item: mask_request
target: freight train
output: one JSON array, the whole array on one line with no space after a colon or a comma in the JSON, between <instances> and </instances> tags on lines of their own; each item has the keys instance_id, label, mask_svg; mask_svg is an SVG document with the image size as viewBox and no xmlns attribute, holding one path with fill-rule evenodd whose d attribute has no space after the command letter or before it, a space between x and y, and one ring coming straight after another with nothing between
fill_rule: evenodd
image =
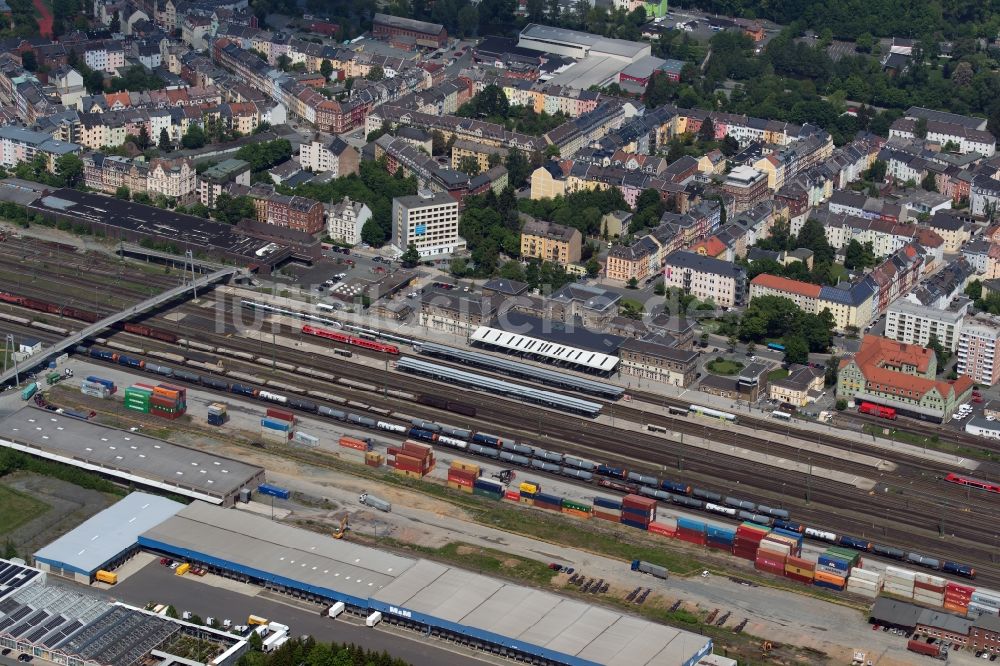
<instances>
[{"instance_id":1,"label":"freight train","mask_svg":"<svg viewBox=\"0 0 1000 666\"><path fill-rule=\"evenodd\" d=\"M345 344L380 352L396 355L400 353L399 349L396 345L384 343L362 337L354 336L343 332L332 330L310 325L305 325L300 329L303 334L320 337Z\"/></svg>"},{"instance_id":2,"label":"freight train","mask_svg":"<svg viewBox=\"0 0 1000 666\"><path fill-rule=\"evenodd\" d=\"M509 464L565 476L584 482L593 482L599 487L624 493L643 495L688 508L802 533L805 537L916 564L971 579L976 575L975 569L967 565L936 559L846 535L827 531L793 522L788 511L717 493L679 481L666 479L545 449L498 435L444 425L416 418L404 425L277 393L247 385L144 362L113 352L78 346L75 351L97 359L129 366L209 388L257 399L363 427L391 432L417 440L433 443Z\"/></svg>"},{"instance_id":3,"label":"freight train","mask_svg":"<svg viewBox=\"0 0 1000 666\"><path fill-rule=\"evenodd\" d=\"M10 303L25 308L91 323L99 321L102 317L97 313L86 310L56 304L45 301L33 299L27 297L0 291L0 301Z\"/></svg>"}]
</instances>

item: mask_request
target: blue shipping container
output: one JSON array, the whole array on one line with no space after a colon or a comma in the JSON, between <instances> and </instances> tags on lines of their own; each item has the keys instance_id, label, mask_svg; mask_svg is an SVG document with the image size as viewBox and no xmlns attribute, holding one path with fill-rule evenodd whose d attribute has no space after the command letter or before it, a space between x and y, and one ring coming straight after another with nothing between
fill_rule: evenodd
<instances>
[{"instance_id":1,"label":"blue shipping container","mask_svg":"<svg viewBox=\"0 0 1000 666\"><path fill-rule=\"evenodd\" d=\"M850 566L846 560L825 554L821 554L818 559L818 564L830 567L838 571L845 572L849 570Z\"/></svg>"},{"instance_id":2,"label":"blue shipping container","mask_svg":"<svg viewBox=\"0 0 1000 666\"><path fill-rule=\"evenodd\" d=\"M775 527L773 530L773 533L785 536L794 539L801 545L803 541L803 536L801 533L795 532L789 530Z\"/></svg>"},{"instance_id":3,"label":"blue shipping container","mask_svg":"<svg viewBox=\"0 0 1000 666\"><path fill-rule=\"evenodd\" d=\"M815 586L818 587L829 589L837 591L843 591L844 586L839 585L832 583L824 581L817 580L813 582Z\"/></svg>"},{"instance_id":4,"label":"blue shipping container","mask_svg":"<svg viewBox=\"0 0 1000 666\"><path fill-rule=\"evenodd\" d=\"M101 378L96 376L88 376L86 379L87 381L102 385L106 387L110 390L114 388L115 386L114 382L110 380Z\"/></svg>"},{"instance_id":5,"label":"blue shipping container","mask_svg":"<svg viewBox=\"0 0 1000 666\"><path fill-rule=\"evenodd\" d=\"M706 532L706 526L703 522L678 516L677 521L678 528L702 532Z\"/></svg>"},{"instance_id":6,"label":"blue shipping container","mask_svg":"<svg viewBox=\"0 0 1000 666\"><path fill-rule=\"evenodd\" d=\"M596 506L612 509L621 510L622 506L621 502L616 500L608 499L600 497L595 497L592 503Z\"/></svg>"},{"instance_id":7,"label":"blue shipping container","mask_svg":"<svg viewBox=\"0 0 1000 666\"><path fill-rule=\"evenodd\" d=\"M474 488L484 489L496 492L503 492L504 488L503 484L489 479L485 479L480 477L474 481Z\"/></svg>"},{"instance_id":8,"label":"blue shipping container","mask_svg":"<svg viewBox=\"0 0 1000 666\"><path fill-rule=\"evenodd\" d=\"M735 538L735 532L734 530L711 526L708 526L707 533L709 538L722 538L732 540Z\"/></svg>"},{"instance_id":9,"label":"blue shipping container","mask_svg":"<svg viewBox=\"0 0 1000 666\"><path fill-rule=\"evenodd\" d=\"M260 484L257 491L261 494L280 498L281 499L288 499L290 496L290 491L279 487L268 484Z\"/></svg>"},{"instance_id":10,"label":"blue shipping container","mask_svg":"<svg viewBox=\"0 0 1000 666\"><path fill-rule=\"evenodd\" d=\"M557 505L560 506L562 505L562 498L552 495L541 493L536 493L534 497L535 500Z\"/></svg>"},{"instance_id":11,"label":"blue shipping container","mask_svg":"<svg viewBox=\"0 0 1000 666\"><path fill-rule=\"evenodd\" d=\"M621 524L640 529L644 530L648 530L648 525L645 523L637 521L629 520L622 518L621 520Z\"/></svg>"},{"instance_id":12,"label":"blue shipping container","mask_svg":"<svg viewBox=\"0 0 1000 666\"><path fill-rule=\"evenodd\" d=\"M261 420L261 426L265 428L278 431L287 432L290 430L290 426L287 422L269 418L265 418Z\"/></svg>"}]
</instances>

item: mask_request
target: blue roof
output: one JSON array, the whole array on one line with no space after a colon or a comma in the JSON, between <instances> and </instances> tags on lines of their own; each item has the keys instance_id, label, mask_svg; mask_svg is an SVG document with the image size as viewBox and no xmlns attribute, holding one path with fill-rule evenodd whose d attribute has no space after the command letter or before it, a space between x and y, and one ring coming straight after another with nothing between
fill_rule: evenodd
<instances>
[{"instance_id":1,"label":"blue roof","mask_svg":"<svg viewBox=\"0 0 1000 666\"><path fill-rule=\"evenodd\" d=\"M820 294L820 299L848 306L857 306L863 303L870 298L875 292L875 290L867 278L849 287L835 286L822 286Z\"/></svg>"}]
</instances>

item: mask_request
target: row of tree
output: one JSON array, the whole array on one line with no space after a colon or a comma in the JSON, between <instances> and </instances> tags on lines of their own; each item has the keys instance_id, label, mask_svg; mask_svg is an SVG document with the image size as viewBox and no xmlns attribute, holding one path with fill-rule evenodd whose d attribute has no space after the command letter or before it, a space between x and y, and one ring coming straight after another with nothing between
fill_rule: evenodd
<instances>
[{"instance_id":1,"label":"row of tree","mask_svg":"<svg viewBox=\"0 0 1000 666\"><path fill-rule=\"evenodd\" d=\"M384 651L378 652L351 644L317 642L312 638L290 640L273 652L265 653L260 651L259 635L256 639L251 638L251 647L257 648L247 653L237 662L239 666L410 666L405 660L393 657Z\"/></svg>"}]
</instances>

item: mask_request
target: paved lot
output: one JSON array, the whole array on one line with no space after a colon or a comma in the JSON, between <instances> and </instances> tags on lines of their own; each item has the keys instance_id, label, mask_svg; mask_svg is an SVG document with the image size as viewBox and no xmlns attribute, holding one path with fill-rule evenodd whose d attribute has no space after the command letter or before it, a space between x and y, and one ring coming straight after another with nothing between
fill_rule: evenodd
<instances>
[{"instance_id":1,"label":"paved lot","mask_svg":"<svg viewBox=\"0 0 1000 666\"><path fill-rule=\"evenodd\" d=\"M188 610L205 618L232 619L234 624L244 622L247 615L254 614L289 625L293 636L309 635L320 641L333 641L363 645L371 649L386 650L416 666L467 666L484 662L469 655L453 651L435 639L425 639L413 633L394 628L373 630L363 626L358 618L331 620L318 614L323 610L320 606L276 595L272 597L259 588L245 584L245 593L229 589L233 583L227 582L226 587L217 587L206 582L208 578L176 577L171 570L154 561L120 583L108 594L140 608L151 601L173 605L179 613Z\"/></svg>"}]
</instances>

